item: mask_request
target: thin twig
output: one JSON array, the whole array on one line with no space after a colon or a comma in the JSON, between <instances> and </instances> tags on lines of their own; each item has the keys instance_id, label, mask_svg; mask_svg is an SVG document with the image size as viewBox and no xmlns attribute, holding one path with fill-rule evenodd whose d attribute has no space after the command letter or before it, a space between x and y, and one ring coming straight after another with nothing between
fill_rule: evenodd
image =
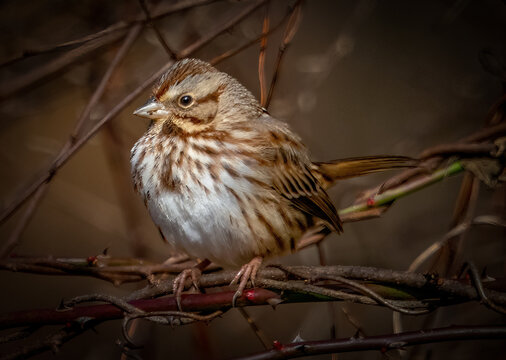
<instances>
[{"instance_id":1,"label":"thin twig","mask_svg":"<svg viewBox=\"0 0 506 360\"><path fill-rule=\"evenodd\" d=\"M286 50L290 44L298 29L302 15L302 0L298 0L290 17L287 24L283 38L279 48L277 57L274 69L274 73L271 81L269 90L265 104L263 104L265 108L268 108L273 96L274 91L281 68L281 64Z\"/></svg>"},{"instance_id":2,"label":"thin twig","mask_svg":"<svg viewBox=\"0 0 506 360\"><path fill-rule=\"evenodd\" d=\"M263 332L257 325L245 309L239 306L238 310L239 312L247 322L250 327L254 333L255 335L262 344L265 349L269 349L272 343L273 342L268 340L266 336Z\"/></svg>"},{"instance_id":3,"label":"thin twig","mask_svg":"<svg viewBox=\"0 0 506 360\"><path fill-rule=\"evenodd\" d=\"M96 51L104 47L112 44L122 39L125 34L122 32L112 32L105 36L85 43L81 46L75 49L69 51L55 59L45 64L39 66L33 70L9 81L1 83L0 90L0 100L4 100L28 89L30 89L41 83L48 78L64 70L79 60L86 56L90 56Z\"/></svg>"},{"instance_id":4,"label":"thin twig","mask_svg":"<svg viewBox=\"0 0 506 360\"><path fill-rule=\"evenodd\" d=\"M228 50L221 54L211 59L209 62L211 65L215 65L239 53L253 45L261 41L264 36L265 35L261 34L253 39L247 42L232 49ZM271 27L266 35L270 35L280 28L283 23L287 20L291 13L292 12L288 12L275 26Z\"/></svg>"},{"instance_id":5,"label":"thin twig","mask_svg":"<svg viewBox=\"0 0 506 360\"><path fill-rule=\"evenodd\" d=\"M452 144L443 144L433 147L422 152L419 157L421 159L425 159L438 156L449 156L447 155L465 156L474 155L472 156L483 155L490 155L497 150L497 145L490 143L456 143Z\"/></svg>"},{"instance_id":6,"label":"thin twig","mask_svg":"<svg viewBox=\"0 0 506 360\"><path fill-rule=\"evenodd\" d=\"M342 306L341 310L350 324L356 329L357 333L359 336L363 337L367 336L367 335L363 328L360 324L357 319L354 318L348 310L343 307Z\"/></svg>"},{"instance_id":7,"label":"thin twig","mask_svg":"<svg viewBox=\"0 0 506 360\"><path fill-rule=\"evenodd\" d=\"M175 52L170 48L161 31L158 27L154 22L151 16L150 12L146 3L146 0L138 0L141 7L146 17L146 21L156 34L158 40L166 52L172 60L177 60L177 56Z\"/></svg>"},{"instance_id":8,"label":"thin twig","mask_svg":"<svg viewBox=\"0 0 506 360\"><path fill-rule=\"evenodd\" d=\"M265 7L265 12L262 29L262 35L261 40L259 57L258 66L258 71L260 87L260 103L265 109L267 94L267 88L265 76L265 61L267 44L269 28L269 1Z\"/></svg>"}]
</instances>

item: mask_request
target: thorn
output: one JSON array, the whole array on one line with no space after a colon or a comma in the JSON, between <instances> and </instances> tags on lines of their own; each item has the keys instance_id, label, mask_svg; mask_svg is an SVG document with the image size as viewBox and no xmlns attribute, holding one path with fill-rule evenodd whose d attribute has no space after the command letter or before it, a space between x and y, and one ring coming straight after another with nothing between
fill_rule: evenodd
<instances>
[{"instance_id":1,"label":"thorn","mask_svg":"<svg viewBox=\"0 0 506 360\"><path fill-rule=\"evenodd\" d=\"M283 300L279 298L270 298L266 300L267 303L272 306L275 311L276 307L276 306L283 302Z\"/></svg>"},{"instance_id":2,"label":"thorn","mask_svg":"<svg viewBox=\"0 0 506 360\"><path fill-rule=\"evenodd\" d=\"M64 299L61 299L59 304L55 310L59 312L68 311L72 309L73 307L66 304Z\"/></svg>"}]
</instances>

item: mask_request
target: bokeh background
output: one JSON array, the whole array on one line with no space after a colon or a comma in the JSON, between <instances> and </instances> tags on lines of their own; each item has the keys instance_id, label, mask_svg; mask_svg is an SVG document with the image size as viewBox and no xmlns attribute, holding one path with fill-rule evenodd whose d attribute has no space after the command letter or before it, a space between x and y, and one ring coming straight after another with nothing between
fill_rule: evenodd
<instances>
[{"instance_id":1,"label":"bokeh background","mask_svg":"<svg viewBox=\"0 0 506 360\"><path fill-rule=\"evenodd\" d=\"M501 79L483 67L483 58L503 65L506 58L506 2L497 0L392 1L311 1L304 2L301 24L283 60L270 111L273 116L284 119L303 138L315 161L376 154L418 155L426 147L457 140L482 127L490 106L502 96L504 89ZM170 255L129 181L129 150L149 125L146 120L132 116L132 111L149 97L148 90L110 122L59 170L14 251L25 256L84 257L100 254L107 247L109 255L119 257L141 256L152 261L162 261ZM121 42L114 42L15 93L9 93L22 77L40 70L70 49L43 54L0 67L0 191L1 209L11 203L24 187L44 171L63 145ZM397 202L382 218L346 225L343 236L329 236L323 244L329 264L373 266L403 270L425 248L445 234L449 227L462 176L455 176ZM0 2L0 61L5 61L25 50L50 46L92 34L120 21L143 15L138 1L80 1L45 0ZM236 309L207 325L198 324L175 328L144 324L135 339L145 345L138 355L147 359L219 359L262 351L262 346ZM140 285L125 285L118 287L96 279L22 274L2 271L0 275L2 312L57 306L61 299L89 293L126 294ZM112 77L104 96L91 112L86 131L111 108L169 60L150 26L145 27ZM328 339L331 324L326 303L250 308L249 313L270 339L282 341ZM172 49L180 50L247 6L252 1L218 1L159 19L156 23ZM121 353L115 341L121 337L120 321L106 323L61 347L56 359L120 359ZM505 274L505 231L492 227L472 228L465 241L464 256L495 277ZM346 318L345 311L358 321L368 336L393 332L390 310L338 302L336 309L337 337L351 337L356 331ZM506 345L497 340L431 345L411 352L409 358L446 359L503 358ZM195 53L195 57L207 60L260 35L265 11L263 7ZM259 97L258 68L259 44L255 45L217 65L220 70L230 73ZM504 318L472 303L442 310L434 325L504 323ZM360 192L384 181L389 175L382 174L344 181L329 192L339 209L351 204ZM504 208L504 189L489 189L482 185L475 214L496 214ZM290 264L319 264L315 247L274 261ZM267 74L270 79L283 30L269 36L266 63ZM271 26L283 17L292 1L270 1ZM0 227L0 240L5 241L18 222L20 211ZM385 356L375 352L340 354L341 359L376 359ZM423 327L424 318L405 318L406 330ZM163 4L148 1L151 10ZM50 352L37 358L55 358Z\"/></svg>"}]
</instances>

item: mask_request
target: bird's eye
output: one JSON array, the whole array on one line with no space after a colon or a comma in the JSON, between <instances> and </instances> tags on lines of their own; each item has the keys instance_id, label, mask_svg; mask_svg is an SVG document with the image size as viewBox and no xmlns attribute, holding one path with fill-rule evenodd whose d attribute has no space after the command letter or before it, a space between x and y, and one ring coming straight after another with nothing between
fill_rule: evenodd
<instances>
[{"instance_id":1,"label":"bird's eye","mask_svg":"<svg viewBox=\"0 0 506 360\"><path fill-rule=\"evenodd\" d=\"M184 108L186 108L190 107L193 103L193 97L189 95L182 95L179 99L179 105Z\"/></svg>"}]
</instances>

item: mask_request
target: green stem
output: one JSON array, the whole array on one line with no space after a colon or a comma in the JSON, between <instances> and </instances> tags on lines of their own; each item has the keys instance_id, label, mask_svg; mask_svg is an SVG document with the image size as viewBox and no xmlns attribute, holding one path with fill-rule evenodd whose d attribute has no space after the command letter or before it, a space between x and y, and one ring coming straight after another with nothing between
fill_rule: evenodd
<instances>
[{"instance_id":1,"label":"green stem","mask_svg":"<svg viewBox=\"0 0 506 360\"><path fill-rule=\"evenodd\" d=\"M348 207L339 211L340 215L355 213L383 206L389 204L395 200L410 194L458 173L462 172L464 169L462 165L459 161L455 161L447 167L439 170L430 175L427 176L420 179L387 191L372 197L366 201Z\"/></svg>"}]
</instances>

